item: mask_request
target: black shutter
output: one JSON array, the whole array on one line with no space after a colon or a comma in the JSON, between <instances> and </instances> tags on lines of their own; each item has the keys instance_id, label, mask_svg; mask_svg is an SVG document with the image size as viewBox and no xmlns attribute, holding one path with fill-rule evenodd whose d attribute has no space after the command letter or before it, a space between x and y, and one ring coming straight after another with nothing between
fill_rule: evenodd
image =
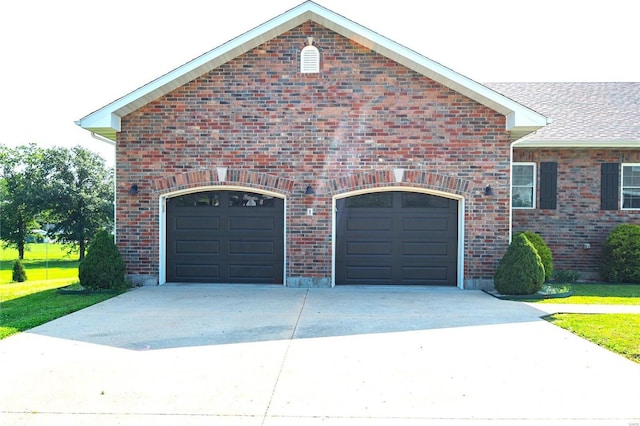
<instances>
[{"instance_id":1,"label":"black shutter","mask_svg":"<svg viewBox=\"0 0 640 426\"><path fill-rule=\"evenodd\" d=\"M540 202L539 209L557 209L557 162L542 162L540 165Z\"/></svg>"},{"instance_id":2,"label":"black shutter","mask_svg":"<svg viewBox=\"0 0 640 426\"><path fill-rule=\"evenodd\" d=\"M601 210L618 210L619 206L618 200L619 188L619 163L601 163Z\"/></svg>"}]
</instances>

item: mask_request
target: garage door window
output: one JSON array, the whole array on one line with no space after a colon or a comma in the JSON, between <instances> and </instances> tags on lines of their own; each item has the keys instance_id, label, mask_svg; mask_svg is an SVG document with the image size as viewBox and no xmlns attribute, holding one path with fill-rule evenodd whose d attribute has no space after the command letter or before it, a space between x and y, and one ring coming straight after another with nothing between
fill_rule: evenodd
<instances>
[{"instance_id":1,"label":"garage door window","mask_svg":"<svg viewBox=\"0 0 640 426\"><path fill-rule=\"evenodd\" d=\"M262 207L273 208L275 205L274 197L268 195L249 192L229 192L229 207Z\"/></svg>"},{"instance_id":2,"label":"garage door window","mask_svg":"<svg viewBox=\"0 0 640 426\"><path fill-rule=\"evenodd\" d=\"M346 208L391 208L393 204L393 193L389 192L382 192L378 193L371 193L350 197L346 199Z\"/></svg>"},{"instance_id":3,"label":"garage door window","mask_svg":"<svg viewBox=\"0 0 640 426\"><path fill-rule=\"evenodd\" d=\"M201 193L189 194L169 199L169 201L173 207L220 207L220 197L218 193L209 192L207 193Z\"/></svg>"},{"instance_id":4,"label":"garage door window","mask_svg":"<svg viewBox=\"0 0 640 426\"><path fill-rule=\"evenodd\" d=\"M408 192L402 194L402 208L449 208L449 199L441 197L426 194L418 193L414 193Z\"/></svg>"}]
</instances>

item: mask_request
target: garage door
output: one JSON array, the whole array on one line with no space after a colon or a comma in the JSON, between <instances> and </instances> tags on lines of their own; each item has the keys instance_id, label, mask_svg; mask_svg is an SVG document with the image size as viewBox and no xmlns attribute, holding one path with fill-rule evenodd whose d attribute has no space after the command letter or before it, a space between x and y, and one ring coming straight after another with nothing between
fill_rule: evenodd
<instances>
[{"instance_id":1,"label":"garage door","mask_svg":"<svg viewBox=\"0 0 640 426\"><path fill-rule=\"evenodd\" d=\"M167 282L236 283L283 283L284 233L284 200L262 194L238 191L209 191L167 199Z\"/></svg>"},{"instance_id":2,"label":"garage door","mask_svg":"<svg viewBox=\"0 0 640 426\"><path fill-rule=\"evenodd\" d=\"M337 201L336 284L376 284L457 285L458 204L456 200L425 194L409 192L379 192L350 197Z\"/></svg>"}]
</instances>

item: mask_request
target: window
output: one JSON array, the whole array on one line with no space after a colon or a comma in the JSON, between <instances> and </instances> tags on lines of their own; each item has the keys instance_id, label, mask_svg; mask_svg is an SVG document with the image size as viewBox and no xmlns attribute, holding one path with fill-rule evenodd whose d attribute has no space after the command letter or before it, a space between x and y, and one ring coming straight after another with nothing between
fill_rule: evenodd
<instances>
[{"instance_id":1,"label":"window","mask_svg":"<svg viewBox=\"0 0 640 426\"><path fill-rule=\"evenodd\" d=\"M514 163L512 169L512 208L529 209L535 208L536 178L536 163Z\"/></svg>"},{"instance_id":2,"label":"window","mask_svg":"<svg viewBox=\"0 0 640 426\"><path fill-rule=\"evenodd\" d=\"M315 46L311 45L307 45L302 49L300 59L301 57L300 72L303 73L318 73L320 64L320 55L319 51Z\"/></svg>"},{"instance_id":3,"label":"window","mask_svg":"<svg viewBox=\"0 0 640 426\"><path fill-rule=\"evenodd\" d=\"M640 164L622 164L622 209L640 209Z\"/></svg>"}]
</instances>

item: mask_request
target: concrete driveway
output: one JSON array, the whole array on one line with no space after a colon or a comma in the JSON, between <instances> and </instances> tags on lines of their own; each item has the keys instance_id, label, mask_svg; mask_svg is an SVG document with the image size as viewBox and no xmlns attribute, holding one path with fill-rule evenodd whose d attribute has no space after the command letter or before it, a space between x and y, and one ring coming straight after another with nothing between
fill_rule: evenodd
<instances>
[{"instance_id":1,"label":"concrete driveway","mask_svg":"<svg viewBox=\"0 0 640 426\"><path fill-rule=\"evenodd\" d=\"M544 313L527 304L498 300L482 292L436 287L343 287L331 289L293 289L265 286L174 285L140 288L87 309L0 341L0 425L269 425L378 425L469 424L542 425L640 425L640 366L539 319Z\"/></svg>"}]
</instances>

